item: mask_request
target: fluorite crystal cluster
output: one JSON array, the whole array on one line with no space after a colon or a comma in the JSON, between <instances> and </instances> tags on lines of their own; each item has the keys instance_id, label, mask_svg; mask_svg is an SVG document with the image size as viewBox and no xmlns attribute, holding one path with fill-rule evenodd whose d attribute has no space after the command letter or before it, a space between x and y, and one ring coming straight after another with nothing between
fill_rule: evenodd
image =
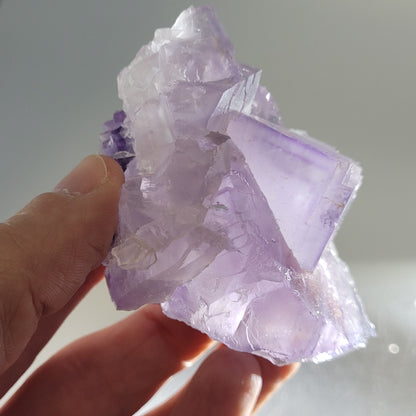
<instances>
[{"instance_id":1,"label":"fluorite crystal cluster","mask_svg":"<svg viewBox=\"0 0 416 416\"><path fill-rule=\"evenodd\" d=\"M338 257L332 239L361 182L361 169L357 164L332 148L309 137L304 133L286 129L282 126L278 109L269 92L259 84L261 71L236 62L232 45L211 7L190 8L181 14L171 28L157 30L152 42L141 48L134 60L119 74L118 85L123 107L106 126L102 139L103 152L117 159L125 170L126 181L121 193L119 230L107 260L107 281L113 299L119 309L135 309L147 303L160 303L168 316L181 320L236 350L252 352L280 365L296 361L323 361L365 344L375 330L366 316L347 267Z\"/></svg>"}]
</instances>

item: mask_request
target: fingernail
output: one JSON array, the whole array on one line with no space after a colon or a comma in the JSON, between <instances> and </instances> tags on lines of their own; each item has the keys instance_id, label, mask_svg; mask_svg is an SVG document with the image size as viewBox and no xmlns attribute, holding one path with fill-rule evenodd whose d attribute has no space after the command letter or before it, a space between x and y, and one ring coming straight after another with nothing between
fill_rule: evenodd
<instances>
[{"instance_id":1,"label":"fingernail","mask_svg":"<svg viewBox=\"0 0 416 416\"><path fill-rule=\"evenodd\" d=\"M72 193L87 194L95 189L107 180L108 176L108 170L104 160L100 155L90 155L83 160L63 179L59 183L54 190L59 192L62 191Z\"/></svg>"}]
</instances>

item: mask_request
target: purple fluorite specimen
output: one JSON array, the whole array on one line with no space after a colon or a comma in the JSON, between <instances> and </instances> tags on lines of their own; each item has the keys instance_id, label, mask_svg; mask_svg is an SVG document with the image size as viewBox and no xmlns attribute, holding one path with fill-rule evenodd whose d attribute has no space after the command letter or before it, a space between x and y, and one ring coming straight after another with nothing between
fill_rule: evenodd
<instances>
[{"instance_id":1,"label":"purple fluorite specimen","mask_svg":"<svg viewBox=\"0 0 416 416\"><path fill-rule=\"evenodd\" d=\"M121 197L118 235L107 260L107 279L112 297L119 309L135 309L146 303L160 303L168 316L181 320L235 349L261 355L280 365L301 360L323 361L363 345L375 331L364 312L347 267L338 257L332 239L361 182L361 169L357 164L326 145L282 126L278 109L269 92L259 85L261 71L235 62L232 45L211 7L190 8L180 15L172 28L157 30L153 41L142 47L130 65L121 71L118 82L123 107L106 126L102 138L103 151L118 160L125 170L126 180Z\"/></svg>"}]
</instances>

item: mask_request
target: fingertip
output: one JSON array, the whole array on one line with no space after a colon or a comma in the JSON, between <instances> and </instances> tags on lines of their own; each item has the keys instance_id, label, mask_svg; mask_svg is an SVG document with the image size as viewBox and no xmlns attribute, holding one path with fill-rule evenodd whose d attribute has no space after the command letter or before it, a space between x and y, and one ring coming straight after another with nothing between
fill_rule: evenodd
<instances>
[{"instance_id":1,"label":"fingertip","mask_svg":"<svg viewBox=\"0 0 416 416\"><path fill-rule=\"evenodd\" d=\"M62 179L54 189L55 192L63 192L71 194L80 194L85 195L110 183L114 183L118 186L121 186L124 182L124 175L122 170L116 161L109 157L103 155L93 154L86 157L67 175Z\"/></svg>"},{"instance_id":2,"label":"fingertip","mask_svg":"<svg viewBox=\"0 0 416 416\"><path fill-rule=\"evenodd\" d=\"M112 158L108 156L100 154L95 156L99 156L106 167L107 171L107 178L111 181L116 183L117 184L121 185L125 182L125 178L124 173L120 165Z\"/></svg>"},{"instance_id":3,"label":"fingertip","mask_svg":"<svg viewBox=\"0 0 416 416\"><path fill-rule=\"evenodd\" d=\"M255 411L257 411L277 390L297 372L300 366L300 363L294 363L283 366L278 366L265 359L260 357L256 357L256 358L261 369L262 381L263 379L263 385L261 393L256 404Z\"/></svg>"},{"instance_id":4,"label":"fingertip","mask_svg":"<svg viewBox=\"0 0 416 416\"><path fill-rule=\"evenodd\" d=\"M296 374L299 370L301 366L301 364L300 362L296 362L288 365L284 367L286 369L284 370L282 380L284 381L289 379Z\"/></svg>"},{"instance_id":5,"label":"fingertip","mask_svg":"<svg viewBox=\"0 0 416 416\"><path fill-rule=\"evenodd\" d=\"M197 414L201 416L205 415L228 416L246 416L251 415L262 389L262 382L261 369L255 357L251 354L233 351L221 345L204 361L188 385L174 402L172 415L186 415Z\"/></svg>"},{"instance_id":6,"label":"fingertip","mask_svg":"<svg viewBox=\"0 0 416 416\"><path fill-rule=\"evenodd\" d=\"M264 358L257 356L256 358L258 362L261 369L262 375L264 379L276 382L281 382L285 381L293 376L298 370L300 366L300 363L293 363L286 365L282 366L278 366L274 364L268 360Z\"/></svg>"},{"instance_id":7,"label":"fingertip","mask_svg":"<svg viewBox=\"0 0 416 416\"><path fill-rule=\"evenodd\" d=\"M254 405L261 390L263 385L261 368L255 356L251 354L235 351L221 344L207 360L206 366L210 367L209 370L212 374L213 380L220 374L226 374L228 379L226 388L230 393L234 389L240 391L245 400L249 400ZM244 407L250 404L246 403Z\"/></svg>"},{"instance_id":8,"label":"fingertip","mask_svg":"<svg viewBox=\"0 0 416 416\"><path fill-rule=\"evenodd\" d=\"M203 353L215 343L207 335L189 326L183 322L167 317L162 311L160 304L147 304L134 313L141 319L144 318L147 322L152 324L154 330L160 334L177 356L182 358L182 363L186 366L193 362Z\"/></svg>"}]
</instances>

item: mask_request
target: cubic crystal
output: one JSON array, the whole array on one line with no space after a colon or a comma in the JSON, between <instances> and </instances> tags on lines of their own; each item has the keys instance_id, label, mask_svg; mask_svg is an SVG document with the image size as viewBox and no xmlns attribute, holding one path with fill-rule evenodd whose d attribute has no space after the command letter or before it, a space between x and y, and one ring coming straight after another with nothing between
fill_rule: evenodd
<instances>
[{"instance_id":1,"label":"cubic crystal","mask_svg":"<svg viewBox=\"0 0 416 416\"><path fill-rule=\"evenodd\" d=\"M235 349L260 355L279 365L297 361L323 361L365 344L368 337L374 335L374 328L366 316L347 267L339 258L332 241L336 231L361 182L361 170L358 165L329 146L310 138L304 133L286 129L281 123L279 111L270 93L259 84L261 71L238 63L235 59L232 45L211 7L190 8L181 14L171 29L158 29L152 42L141 48L131 64L122 70L118 78L119 94L124 106L106 125L101 140L104 153L115 158L125 170L126 181L121 193L119 229L107 261L106 277L112 297L119 309L135 309L147 303L160 303L167 316L181 320Z\"/></svg>"}]
</instances>

